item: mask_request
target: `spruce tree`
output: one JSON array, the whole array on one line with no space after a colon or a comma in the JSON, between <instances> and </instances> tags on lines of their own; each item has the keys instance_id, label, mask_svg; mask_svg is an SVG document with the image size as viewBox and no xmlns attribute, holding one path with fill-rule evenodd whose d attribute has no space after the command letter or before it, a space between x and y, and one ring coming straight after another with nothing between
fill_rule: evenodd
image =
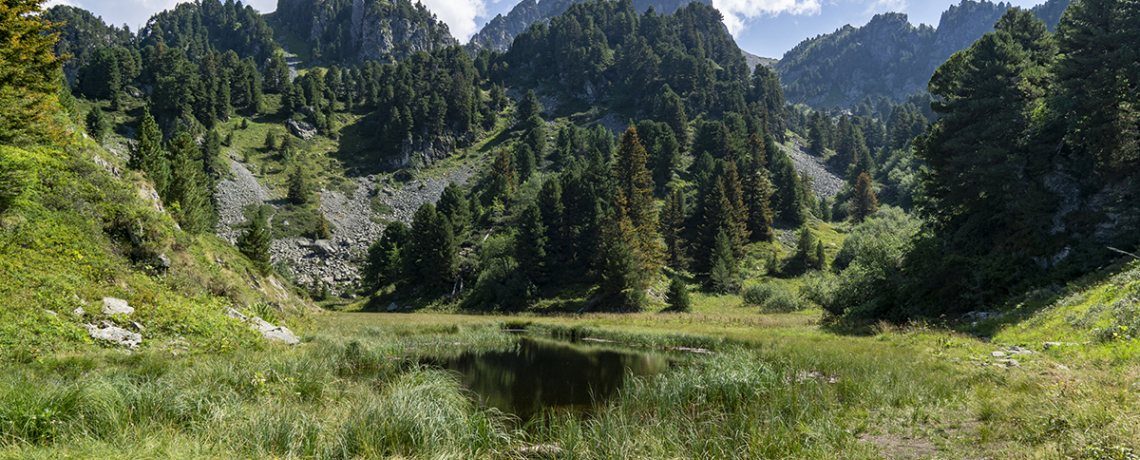
<instances>
[{"instance_id":1,"label":"spruce tree","mask_svg":"<svg viewBox=\"0 0 1140 460\"><path fill-rule=\"evenodd\" d=\"M170 205L172 213L184 231L195 234L204 233L212 229L215 221L212 194L201 164L196 158L200 157L200 152L191 135L183 130L170 143L169 150L173 158L171 166L171 179L164 201Z\"/></svg>"},{"instance_id":2,"label":"spruce tree","mask_svg":"<svg viewBox=\"0 0 1140 460\"><path fill-rule=\"evenodd\" d=\"M216 130L209 130L206 134L203 145L201 150L202 154L203 169L209 176L215 177L219 175L225 163L221 156L221 138L219 134Z\"/></svg>"},{"instance_id":3,"label":"spruce tree","mask_svg":"<svg viewBox=\"0 0 1140 460\"><path fill-rule=\"evenodd\" d=\"M277 150L278 146L277 136L274 130L270 128L267 132L264 144L267 151L270 152Z\"/></svg>"},{"instance_id":4,"label":"spruce tree","mask_svg":"<svg viewBox=\"0 0 1140 460\"><path fill-rule=\"evenodd\" d=\"M688 117L685 111L685 104L683 100L666 85L662 87L662 92L658 100L658 120L668 124L674 133L676 141L680 150L685 151L688 149L689 138L688 133Z\"/></svg>"},{"instance_id":5,"label":"spruce tree","mask_svg":"<svg viewBox=\"0 0 1140 460\"><path fill-rule=\"evenodd\" d=\"M524 97L517 107L516 119L524 123L529 123L532 117L540 117L543 108L536 95L533 90L529 90L525 93Z\"/></svg>"},{"instance_id":6,"label":"spruce tree","mask_svg":"<svg viewBox=\"0 0 1140 460\"><path fill-rule=\"evenodd\" d=\"M491 192L493 197L500 197L507 198L513 195L515 188L515 174L512 166L511 155L506 148L501 148L493 164L491 174L492 182L494 186Z\"/></svg>"},{"instance_id":7,"label":"spruce tree","mask_svg":"<svg viewBox=\"0 0 1140 460\"><path fill-rule=\"evenodd\" d=\"M565 207L563 203L561 183L557 178L551 178L544 181L537 200L539 210L542 212L542 221L546 225L548 248L548 255L553 259L560 255L567 242L568 233L564 221Z\"/></svg>"},{"instance_id":8,"label":"spruce tree","mask_svg":"<svg viewBox=\"0 0 1140 460\"><path fill-rule=\"evenodd\" d=\"M796 246L797 247L796 258L802 261L807 268L816 268L821 264L816 260L817 250L817 245L818 241L814 233L808 225L803 225L798 232Z\"/></svg>"},{"instance_id":9,"label":"spruce tree","mask_svg":"<svg viewBox=\"0 0 1140 460\"><path fill-rule=\"evenodd\" d=\"M86 118L87 129L91 136L97 143L101 143L110 130L110 124L106 119L100 106L97 103L89 112Z\"/></svg>"},{"instance_id":10,"label":"spruce tree","mask_svg":"<svg viewBox=\"0 0 1140 460\"><path fill-rule=\"evenodd\" d=\"M722 293L732 290L735 285L735 277L738 271L738 265L732 251L730 236L722 228L716 235L711 257L711 267L709 273L710 280L715 290Z\"/></svg>"}]
</instances>

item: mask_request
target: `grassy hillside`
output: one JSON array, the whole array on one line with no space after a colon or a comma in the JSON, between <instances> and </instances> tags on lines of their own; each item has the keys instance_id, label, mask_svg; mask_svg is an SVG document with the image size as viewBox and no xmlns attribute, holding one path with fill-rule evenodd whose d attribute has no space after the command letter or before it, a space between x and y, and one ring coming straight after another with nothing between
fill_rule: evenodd
<instances>
[{"instance_id":1,"label":"grassy hillside","mask_svg":"<svg viewBox=\"0 0 1140 460\"><path fill-rule=\"evenodd\" d=\"M261 273L230 244L210 235L190 235L178 229L172 218L146 197L154 193L146 179L129 169L113 154L86 140L68 146L0 147L0 171L10 178L7 189L20 192L11 198L0 217L0 293L6 301L0 312L0 357L26 362L43 354L91 349L94 345L82 325L107 320L123 326L132 320L145 326L143 348L168 349L176 343L194 350L222 351L259 339L242 325L222 315L227 307L249 311L276 312L279 317L307 308L291 289L273 276ZM110 296L127 300L137 311L130 318L101 316L101 298ZM80 319L70 313L81 305L89 313ZM169 268L162 267L162 258L169 259Z\"/></svg>"}]
</instances>

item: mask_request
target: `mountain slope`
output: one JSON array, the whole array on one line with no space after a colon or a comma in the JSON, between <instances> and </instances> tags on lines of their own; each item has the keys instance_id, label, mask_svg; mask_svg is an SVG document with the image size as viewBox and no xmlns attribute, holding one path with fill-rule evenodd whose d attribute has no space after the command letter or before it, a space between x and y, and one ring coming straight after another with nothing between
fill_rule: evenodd
<instances>
[{"instance_id":1,"label":"mountain slope","mask_svg":"<svg viewBox=\"0 0 1140 460\"><path fill-rule=\"evenodd\" d=\"M525 31L532 24L538 22L547 22L552 18L562 14L573 4L585 0L545 0L540 3L535 0L522 0L506 16L498 15L494 18L479 32L472 37L467 46L470 50L489 49L501 52L507 51L517 35ZM710 5L712 0L633 0L633 5L639 13L643 13L651 7L659 14L669 14L694 1Z\"/></svg>"},{"instance_id":2,"label":"mountain slope","mask_svg":"<svg viewBox=\"0 0 1140 460\"><path fill-rule=\"evenodd\" d=\"M943 13L937 28L911 25L905 14L891 13L877 15L863 27L846 26L832 33L804 41L785 54L776 67L785 87L787 99L794 103L805 103L815 107L847 105L866 97L884 96L896 101L926 90L926 85L935 69L955 52L966 48L985 33L992 30L995 22L1010 6L1006 4L983 1L964 0ZM1055 27L1069 0L1051 0L1033 9L1034 14L1046 22L1050 28Z\"/></svg>"},{"instance_id":3,"label":"mountain slope","mask_svg":"<svg viewBox=\"0 0 1140 460\"><path fill-rule=\"evenodd\" d=\"M349 63L368 61L395 62L418 51L426 51L457 44L445 23L441 21L421 3L404 0L387 1L381 0L280 0L271 18L311 47L312 57L318 60Z\"/></svg>"}]
</instances>

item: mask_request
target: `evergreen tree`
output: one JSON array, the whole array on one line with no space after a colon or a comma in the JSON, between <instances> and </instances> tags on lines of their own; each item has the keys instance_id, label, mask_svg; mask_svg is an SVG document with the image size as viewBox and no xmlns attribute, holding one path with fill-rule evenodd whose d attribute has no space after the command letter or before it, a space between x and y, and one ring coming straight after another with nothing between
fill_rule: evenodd
<instances>
[{"instance_id":1,"label":"evergreen tree","mask_svg":"<svg viewBox=\"0 0 1140 460\"><path fill-rule=\"evenodd\" d=\"M43 0L16 0L0 3L0 36L4 45L0 45L0 108L0 143L9 143L21 137L36 138L62 138L63 134L50 116L54 111L55 98L60 89L57 77L63 58L53 54L53 48L59 36L58 32L54 32L55 25L41 18Z\"/></svg>"},{"instance_id":2,"label":"evergreen tree","mask_svg":"<svg viewBox=\"0 0 1140 460\"><path fill-rule=\"evenodd\" d=\"M492 197L499 197L506 198L513 196L515 187L515 174L512 166L511 155L506 148L500 148L499 154L496 157L492 167L491 176L493 186L491 190Z\"/></svg>"},{"instance_id":3,"label":"evergreen tree","mask_svg":"<svg viewBox=\"0 0 1140 460\"><path fill-rule=\"evenodd\" d=\"M517 110L516 119L527 124L531 122L532 117L539 117L541 120L541 114L543 107L533 90L528 90L518 105Z\"/></svg>"},{"instance_id":4,"label":"evergreen tree","mask_svg":"<svg viewBox=\"0 0 1140 460\"><path fill-rule=\"evenodd\" d=\"M783 152L766 149L772 156L772 162L769 169L772 176L772 183L775 189L772 200L773 206L779 218L790 223L797 224L804 222L807 218L806 207L810 190L802 183L791 159Z\"/></svg>"},{"instance_id":5,"label":"evergreen tree","mask_svg":"<svg viewBox=\"0 0 1140 460\"><path fill-rule=\"evenodd\" d=\"M749 140L748 149L751 155L743 185L745 200L748 206L747 227L754 241L771 241L774 236L771 226L773 219L773 214L770 201L772 194L772 187L766 167L767 161L767 156L764 144L756 134L751 134Z\"/></svg>"},{"instance_id":6,"label":"evergreen tree","mask_svg":"<svg viewBox=\"0 0 1140 460\"><path fill-rule=\"evenodd\" d=\"M533 278L537 276L545 267L547 242L546 235L546 228L543 223L541 211L533 203L524 209L518 219L515 249L515 258L519 265L519 269L525 274Z\"/></svg>"},{"instance_id":7,"label":"evergreen tree","mask_svg":"<svg viewBox=\"0 0 1140 460\"><path fill-rule=\"evenodd\" d=\"M816 264L814 268L821 270L825 268L826 264L826 258L824 246L822 241L818 241L816 247L814 260Z\"/></svg>"},{"instance_id":8,"label":"evergreen tree","mask_svg":"<svg viewBox=\"0 0 1140 460\"><path fill-rule=\"evenodd\" d=\"M665 123L670 126L675 136L679 149L683 151L687 149L689 140L688 135L688 117L686 114L684 101L665 84L662 89L662 93L658 101L658 120Z\"/></svg>"},{"instance_id":9,"label":"evergreen tree","mask_svg":"<svg viewBox=\"0 0 1140 460\"><path fill-rule=\"evenodd\" d=\"M517 167L516 175L520 184L525 184L537 170L537 162L534 150L526 143L522 143L517 145L513 152L515 157L512 163Z\"/></svg>"},{"instance_id":10,"label":"evergreen tree","mask_svg":"<svg viewBox=\"0 0 1140 460\"><path fill-rule=\"evenodd\" d=\"M209 187L200 162L195 160L200 157L200 152L191 135L184 130L173 138L168 149L173 158L171 166L171 179L167 192L163 197L164 201L170 205L172 214L184 231L195 234L204 233L213 229L215 218L212 197L212 191Z\"/></svg>"},{"instance_id":11,"label":"evergreen tree","mask_svg":"<svg viewBox=\"0 0 1140 460\"><path fill-rule=\"evenodd\" d=\"M202 155L203 169L207 174L213 183L214 178L218 177L225 163L221 156L221 139L219 133L215 130L210 130L206 133L202 149Z\"/></svg>"},{"instance_id":12,"label":"evergreen tree","mask_svg":"<svg viewBox=\"0 0 1140 460\"><path fill-rule=\"evenodd\" d=\"M272 240L265 217L259 215L252 220L246 230L244 230L237 240L237 246L242 254L254 263L261 271L266 272L269 270L270 255L269 250Z\"/></svg>"},{"instance_id":13,"label":"evergreen tree","mask_svg":"<svg viewBox=\"0 0 1140 460\"><path fill-rule=\"evenodd\" d=\"M1135 175L1135 166L1140 163L1140 67L1136 66L1140 55L1135 48L1140 41L1140 7L1133 1L1107 0L1083 0L1074 2L1065 10L1057 27L1056 41L1061 51L1053 67L1061 94L1054 104L1069 123L1068 133L1074 143L1093 157L1102 170ZM1034 66L1039 65L1050 55L1035 58ZM1046 40L1034 31L1031 39Z\"/></svg>"},{"instance_id":14,"label":"evergreen tree","mask_svg":"<svg viewBox=\"0 0 1140 460\"><path fill-rule=\"evenodd\" d=\"M330 226L332 225L327 219L323 211L319 211L319 213L315 228L313 232L313 239L324 240L331 239L332 235Z\"/></svg>"},{"instance_id":15,"label":"evergreen tree","mask_svg":"<svg viewBox=\"0 0 1140 460\"><path fill-rule=\"evenodd\" d=\"M461 240L471 222L471 213L468 202L463 196L463 194L458 185L453 182L450 182L444 189L437 204L438 205L437 212L446 217L451 223L455 236Z\"/></svg>"},{"instance_id":16,"label":"evergreen tree","mask_svg":"<svg viewBox=\"0 0 1140 460\"><path fill-rule=\"evenodd\" d=\"M825 150L831 147L831 134L832 128L831 121L819 111L814 111L810 117L809 126L809 147L810 151L813 155L822 156Z\"/></svg>"},{"instance_id":17,"label":"evergreen tree","mask_svg":"<svg viewBox=\"0 0 1140 460\"><path fill-rule=\"evenodd\" d=\"M727 292L733 289L735 285L735 278L738 272L738 266L731 247L731 238L722 228L716 235L712 252L709 276L714 289L719 292Z\"/></svg>"},{"instance_id":18,"label":"evergreen tree","mask_svg":"<svg viewBox=\"0 0 1140 460\"><path fill-rule=\"evenodd\" d=\"M170 182L170 166L166 151L162 147L162 133L154 119L151 115L148 108L144 108L144 112L136 136L136 140L131 146L128 165L130 168L143 171L154 182L157 193L161 196L165 196Z\"/></svg>"},{"instance_id":19,"label":"evergreen tree","mask_svg":"<svg viewBox=\"0 0 1140 460\"><path fill-rule=\"evenodd\" d=\"M296 165L290 172L287 179L287 198L294 204L303 205L309 202L312 191L311 180L301 165Z\"/></svg>"},{"instance_id":20,"label":"evergreen tree","mask_svg":"<svg viewBox=\"0 0 1140 460\"><path fill-rule=\"evenodd\" d=\"M723 176L717 176L715 180L711 191L703 196L704 208L698 223L700 239L696 242L697 260L701 265L697 268L706 272L714 267L716 261L714 254L717 234L724 232L729 239L729 250L732 250L731 242L734 238L729 234L736 229L733 222L734 207L725 192L724 180Z\"/></svg>"},{"instance_id":21,"label":"evergreen tree","mask_svg":"<svg viewBox=\"0 0 1140 460\"><path fill-rule=\"evenodd\" d=\"M369 247L367 255L361 271L363 285L368 292L372 293L390 284L397 283L404 278L405 264L403 260L411 238L409 229L400 221L394 221L385 228L381 237Z\"/></svg>"},{"instance_id":22,"label":"evergreen tree","mask_svg":"<svg viewBox=\"0 0 1140 460\"><path fill-rule=\"evenodd\" d=\"M552 259L559 255L566 244L566 239L568 235L564 220L565 208L562 202L562 190L560 180L554 179L549 179L544 181L537 200L539 210L542 212L542 221L546 226L546 240L548 244L547 253Z\"/></svg>"},{"instance_id":23,"label":"evergreen tree","mask_svg":"<svg viewBox=\"0 0 1140 460\"><path fill-rule=\"evenodd\" d=\"M101 143L110 130L110 124L106 119L100 106L97 103L89 112L86 118L87 129L91 136L97 143Z\"/></svg>"},{"instance_id":24,"label":"evergreen tree","mask_svg":"<svg viewBox=\"0 0 1140 460\"><path fill-rule=\"evenodd\" d=\"M646 166L647 154L640 142L635 128L630 127L623 134L611 173L617 190L613 204L615 208L622 208L632 227L632 234L622 240L635 258L640 279L644 282L648 282L661 266L663 255L660 239L657 208L652 195L653 183L651 175Z\"/></svg>"},{"instance_id":25,"label":"evergreen tree","mask_svg":"<svg viewBox=\"0 0 1140 460\"><path fill-rule=\"evenodd\" d=\"M413 219L409 249L404 258L405 264L405 272L426 285L432 287L451 281L458 247L451 224L448 220L439 214L431 203L424 203L416 212Z\"/></svg>"},{"instance_id":26,"label":"evergreen tree","mask_svg":"<svg viewBox=\"0 0 1140 460\"><path fill-rule=\"evenodd\" d=\"M687 267L687 260L685 252L683 235L685 231L684 222L686 218L685 199L680 188L673 188L666 198L664 207L661 217L662 236L665 246L665 264L677 271Z\"/></svg>"},{"instance_id":27,"label":"evergreen tree","mask_svg":"<svg viewBox=\"0 0 1140 460\"><path fill-rule=\"evenodd\" d=\"M796 258L803 262L804 266L808 268L820 268L820 261L816 259L817 253L817 246L818 240L808 225L802 226L797 234L797 247Z\"/></svg>"},{"instance_id":28,"label":"evergreen tree","mask_svg":"<svg viewBox=\"0 0 1140 460\"><path fill-rule=\"evenodd\" d=\"M687 288L683 280L679 276L675 276L671 279L667 294L667 300L671 310L681 312L686 312L690 311L692 302Z\"/></svg>"},{"instance_id":29,"label":"evergreen tree","mask_svg":"<svg viewBox=\"0 0 1140 460\"><path fill-rule=\"evenodd\" d=\"M738 257L743 255L743 247L748 241L750 234L747 226L749 218L749 211L748 204L745 200L744 190L738 174L735 161L728 159L723 176L724 177L725 195L730 204L730 227L728 231L734 255Z\"/></svg>"},{"instance_id":30,"label":"evergreen tree","mask_svg":"<svg viewBox=\"0 0 1140 460\"><path fill-rule=\"evenodd\" d=\"M850 208L851 216L856 223L860 223L866 218L874 215L877 210L877 200L869 177L866 173L862 173L857 179Z\"/></svg>"},{"instance_id":31,"label":"evergreen tree","mask_svg":"<svg viewBox=\"0 0 1140 460\"><path fill-rule=\"evenodd\" d=\"M632 250L625 244L621 238L611 237L606 239L607 243L603 248L603 261L601 265L601 280L599 287L607 299L607 303L620 310L633 311L640 311L646 303L646 296L637 261ZM610 224L613 228L609 231L619 234L632 231L627 216L620 215Z\"/></svg>"}]
</instances>

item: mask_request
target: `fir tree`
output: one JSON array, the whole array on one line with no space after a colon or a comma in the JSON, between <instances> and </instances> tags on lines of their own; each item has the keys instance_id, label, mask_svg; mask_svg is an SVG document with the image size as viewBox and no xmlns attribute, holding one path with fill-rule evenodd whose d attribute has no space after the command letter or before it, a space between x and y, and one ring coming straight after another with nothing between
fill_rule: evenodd
<instances>
[{"instance_id":1,"label":"fir tree","mask_svg":"<svg viewBox=\"0 0 1140 460\"><path fill-rule=\"evenodd\" d=\"M59 36L54 24L42 19L42 5L45 0L17 0L0 3L0 36L3 44L0 48L0 130L0 143L9 143L18 138L62 138L63 133L50 116L53 112L56 96L60 89L57 77L63 58L55 55L53 48Z\"/></svg>"},{"instance_id":2,"label":"fir tree","mask_svg":"<svg viewBox=\"0 0 1140 460\"><path fill-rule=\"evenodd\" d=\"M461 238L465 233L471 222L471 213L469 205L458 185L453 182L450 182L444 189L437 204L437 211L448 219L452 223L453 231L457 238Z\"/></svg>"},{"instance_id":3,"label":"fir tree","mask_svg":"<svg viewBox=\"0 0 1140 460\"><path fill-rule=\"evenodd\" d=\"M101 143L110 130L110 124L106 119L100 106L97 103L89 112L86 118L87 129L91 136L97 143Z\"/></svg>"},{"instance_id":4,"label":"fir tree","mask_svg":"<svg viewBox=\"0 0 1140 460\"><path fill-rule=\"evenodd\" d=\"M512 167L511 154L504 148L500 148L499 154L496 157L492 167L491 175L493 185L492 196L496 197L501 196L505 198L513 195L515 187L515 174Z\"/></svg>"},{"instance_id":5,"label":"fir tree","mask_svg":"<svg viewBox=\"0 0 1140 460\"><path fill-rule=\"evenodd\" d=\"M221 139L219 133L215 130L209 130L206 134L201 150L202 154L203 169L211 179L218 176L225 164L221 157Z\"/></svg>"},{"instance_id":6,"label":"fir tree","mask_svg":"<svg viewBox=\"0 0 1140 460\"><path fill-rule=\"evenodd\" d=\"M330 224L322 210L318 216L316 226L313 232L314 239L325 239L323 240L331 239L332 236Z\"/></svg>"},{"instance_id":7,"label":"fir tree","mask_svg":"<svg viewBox=\"0 0 1140 460\"><path fill-rule=\"evenodd\" d=\"M184 231L195 234L207 232L212 229L215 221L212 194L201 164L196 158L200 158L200 152L191 135L184 130L171 141L169 150L173 158L171 166L171 180L166 194L162 198L172 207L172 213Z\"/></svg>"},{"instance_id":8,"label":"fir tree","mask_svg":"<svg viewBox=\"0 0 1140 460\"><path fill-rule=\"evenodd\" d=\"M277 150L278 144L277 140L277 136L274 130L270 128L267 132L264 144L267 151L270 152Z\"/></svg>"},{"instance_id":9,"label":"fir tree","mask_svg":"<svg viewBox=\"0 0 1140 460\"><path fill-rule=\"evenodd\" d=\"M817 251L817 239L811 229L808 225L804 225L800 229L797 235L796 248L797 246L796 258L803 262L804 266L808 268L815 268L820 266L820 262L816 259Z\"/></svg>"},{"instance_id":10,"label":"fir tree","mask_svg":"<svg viewBox=\"0 0 1140 460\"><path fill-rule=\"evenodd\" d=\"M711 267L709 275L714 289L719 292L727 292L733 289L735 285L735 277L738 270L738 266L731 247L731 239L723 228L716 234L713 250L711 254Z\"/></svg>"},{"instance_id":11,"label":"fir tree","mask_svg":"<svg viewBox=\"0 0 1140 460\"><path fill-rule=\"evenodd\" d=\"M547 229L546 239L548 243L548 255L552 258L560 254L565 245L568 234L564 221L565 207L562 202L563 201L561 183L558 179L549 179L544 181L537 200L539 210L542 212L542 220Z\"/></svg>"},{"instance_id":12,"label":"fir tree","mask_svg":"<svg viewBox=\"0 0 1140 460\"><path fill-rule=\"evenodd\" d=\"M536 95L533 90L528 90L518 105L516 117L520 122L529 123L532 117L540 117L543 108Z\"/></svg>"}]
</instances>

